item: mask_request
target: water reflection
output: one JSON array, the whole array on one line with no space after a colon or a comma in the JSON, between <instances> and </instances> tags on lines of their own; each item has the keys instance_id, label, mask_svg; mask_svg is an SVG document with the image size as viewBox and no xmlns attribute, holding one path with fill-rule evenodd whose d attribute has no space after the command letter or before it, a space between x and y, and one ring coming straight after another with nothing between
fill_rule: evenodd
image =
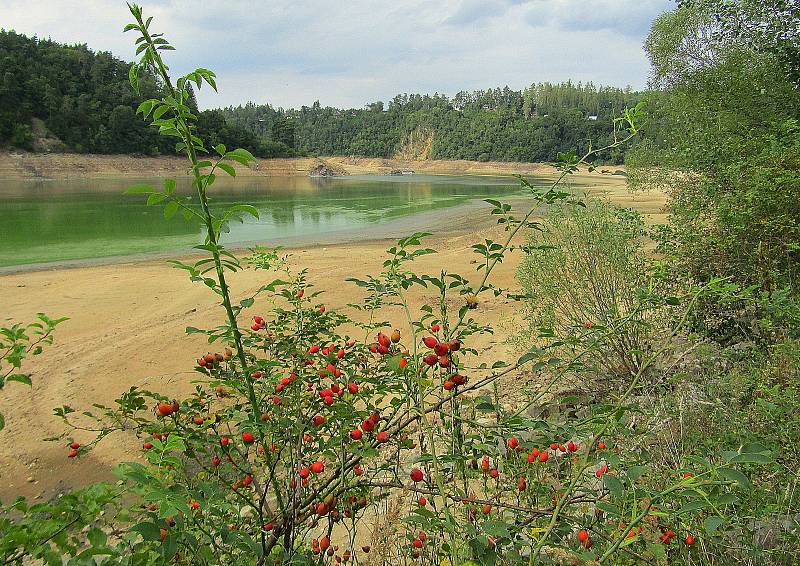
<instances>
[{"instance_id":1,"label":"water reflection","mask_svg":"<svg viewBox=\"0 0 800 566\"><path fill-rule=\"evenodd\" d=\"M144 180L159 187L159 180L105 179L58 181L0 181L0 266L189 248L203 240L201 223L177 217L169 221L164 220L160 207L147 207L143 196L123 194L127 186ZM249 218L242 224L233 223L225 241L229 243L261 241L321 235L341 230L369 227L398 217L460 204L475 199L511 195L519 191L516 179L503 177L407 176L401 177L353 176L338 178L315 179L303 177L246 177L235 179L219 179L210 191L211 207L217 211L236 203L249 203L259 208L260 220ZM178 192L190 194L189 180L182 180Z\"/></svg>"}]
</instances>

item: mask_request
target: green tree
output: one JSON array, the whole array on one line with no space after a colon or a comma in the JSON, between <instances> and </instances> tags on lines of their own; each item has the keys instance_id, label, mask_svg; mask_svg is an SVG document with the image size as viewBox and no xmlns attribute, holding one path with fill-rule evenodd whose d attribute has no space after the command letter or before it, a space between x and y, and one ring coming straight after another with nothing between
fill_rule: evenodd
<instances>
[{"instance_id":1,"label":"green tree","mask_svg":"<svg viewBox=\"0 0 800 566\"><path fill-rule=\"evenodd\" d=\"M658 187L669 192L669 223L660 232L660 248L671 260L671 265L689 277L705 281L717 276L728 276L742 286L752 285L769 298L785 289L795 296L800 289L798 260L800 251L800 131L797 120L800 115L800 96L780 57L768 49L755 48L747 43L723 37L716 22L730 8L742 8L744 16L758 17L761 11L747 11L748 2L719 3L687 3L657 19L646 44L655 72L654 82L665 89L648 95L650 118L643 143L627 156L631 183L638 187ZM768 27L769 21L755 20L743 23L746 29Z\"/></svg>"}]
</instances>

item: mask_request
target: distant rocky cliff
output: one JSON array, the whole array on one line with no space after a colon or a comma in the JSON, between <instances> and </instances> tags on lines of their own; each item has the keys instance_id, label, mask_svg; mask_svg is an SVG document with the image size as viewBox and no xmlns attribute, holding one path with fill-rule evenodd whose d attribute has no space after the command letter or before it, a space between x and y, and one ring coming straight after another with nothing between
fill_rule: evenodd
<instances>
[{"instance_id":1,"label":"distant rocky cliff","mask_svg":"<svg viewBox=\"0 0 800 566\"><path fill-rule=\"evenodd\" d=\"M324 160L319 160L319 162L312 167L309 172L309 177L323 177L344 176L348 175L348 172L342 168L334 165Z\"/></svg>"}]
</instances>

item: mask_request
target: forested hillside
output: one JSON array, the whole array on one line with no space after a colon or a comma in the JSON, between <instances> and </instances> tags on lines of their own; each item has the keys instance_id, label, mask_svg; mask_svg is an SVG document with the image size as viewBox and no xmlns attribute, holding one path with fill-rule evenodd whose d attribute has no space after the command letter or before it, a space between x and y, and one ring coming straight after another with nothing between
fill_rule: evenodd
<instances>
[{"instance_id":1,"label":"forested hillside","mask_svg":"<svg viewBox=\"0 0 800 566\"><path fill-rule=\"evenodd\" d=\"M312 154L382 157L516 161L551 161L559 152L608 143L613 133L612 119L626 106L632 106L641 96L628 90L570 83L558 84L539 83L517 92L506 87L453 95L399 94L385 104L379 100L357 110L322 107L319 103L293 110L255 104L198 112L197 132L212 142L245 148L260 157ZM161 96L159 82L152 77L142 76L142 97L132 94L127 82L130 65L107 52L94 52L85 45L65 45L0 29L0 145L20 149L112 154L127 153L153 155L175 152L169 140L160 139L135 112L142 99ZM621 163L624 148L599 158Z\"/></svg>"},{"instance_id":2,"label":"forested hillside","mask_svg":"<svg viewBox=\"0 0 800 566\"><path fill-rule=\"evenodd\" d=\"M361 109L340 109L320 106L318 102L310 107L288 110L253 104L225 108L223 112L229 122L262 135L295 143L299 151L327 155L356 155L382 157L516 161L553 161L558 153L585 146L591 141L595 146L608 143L613 134L612 119L626 106L634 105L641 96L628 90L568 83L556 85L547 83L534 84L520 92L507 87L473 92L460 92L451 98L441 95L404 94L395 96L386 106L380 100ZM620 163L624 151L620 149L601 158ZM290 136L282 138L278 134L288 131Z\"/></svg>"},{"instance_id":3,"label":"forested hillside","mask_svg":"<svg viewBox=\"0 0 800 566\"><path fill-rule=\"evenodd\" d=\"M142 99L162 96L161 87L152 76L141 76L142 97L133 93L128 82L129 63L121 60L106 52L94 52L85 45L70 46L0 30L0 145L30 150L43 149L91 153L136 153L150 155L174 153L174 144L145 123L135 112ZM259 156L290 154L287 147L263 141L248 131L229 126L217 111L202 111L198 117L198 132L213 141L247 148Z\"/></svg>"}]
</instances>

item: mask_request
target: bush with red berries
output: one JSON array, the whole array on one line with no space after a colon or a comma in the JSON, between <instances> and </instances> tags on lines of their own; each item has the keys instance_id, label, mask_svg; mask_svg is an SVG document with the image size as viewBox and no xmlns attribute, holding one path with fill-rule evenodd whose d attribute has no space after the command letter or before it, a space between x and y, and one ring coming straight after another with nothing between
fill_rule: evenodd
<instances>
[{"instance_id":1,"label":"bush with red berries","mask_svg":"<svg viewBox=\"0 0 800 566\"><path fill-rule=\"evenodd\" d=\"M162 189L137 185L132 192L149 194L148 203L163 206L167 218L179 211L201 219L206 228L205 258L193 264L173 263L212 291L224 309L225 321L207 329L188 328L188 332L207 336L213 350L186 357L197 373L195 394L180 401L133 387L112 406L81 414L66 406L56 411L85 441L66 438L66 457L81 459L111 434L136 434L145 462L120 463L113 501L124 502L113 514L100 516L108 489L85 539L71 530L39 541L38 551L3 538L5 548L52 561L54 556L104 554L119 563L284 564L364 563L380 544L382 563L528 564L569 555L578 560L637 560L691 552L693 546L719 535L749 478L743 467L772 457L761 445L700 458L677 455L672 473L650 469L646 444L635 444L633 393L649 365L646 356L626 392L573 414L541 419L527 410L551 398L556 383L599 343L590 331L575 348L577 359L563 359L547 348L533 348L513 362L482 363L470 338L492 330L474 315L483 298L506 293L490 283L491 272L510 250L516 233L535 227L534 210L573 199L559 183L603 147L582 157L564 156L559 179L548 189L537 188L522 180L536 206L519 217L506 202L488 201L507 234L503 242L486 241L473 247L479 266L477 283L445 269L434 275L415 273L414 260L435 251L422 246L425 233L412 234L389 249L382 273L354 282L366 292L360 309L374 321L384 305L400 305L407 318L390 324L361 323L325 305L304 272L292 274L274 253L255 253L249 263L273 275L252 296L234 301L225 276L246 267L219 242L227 222L258 211L243 204L213 215L205 197L219 172L236 175L231 163L252 164L253 158L247 151L205 147L194 131L194 117L188 105L190 83L215 87L214 73L202 68L172 83L161 56L170 45L132 5L141 58L130 74L135 88L140 74L159 76L171 94L162 100L146 100L138 110L166 135L174 136L188 157L200 206L174 193L175 181L167 180ZM523 406L510 406L502 390L520 376L539 380ZM619 122L613 148L637 134L639 109L631 109ZM430 291L430 302L413 314L407 296L412 287ZM385 518L390 508L399 512L392 529L370 534L370 527ZM685 313L705 290L698 288L685 296ZM89 525L92 510L84 505L79 525ZM686 318L676 317L673 327L680 328Z\"/></svg>"}]
</instances>

